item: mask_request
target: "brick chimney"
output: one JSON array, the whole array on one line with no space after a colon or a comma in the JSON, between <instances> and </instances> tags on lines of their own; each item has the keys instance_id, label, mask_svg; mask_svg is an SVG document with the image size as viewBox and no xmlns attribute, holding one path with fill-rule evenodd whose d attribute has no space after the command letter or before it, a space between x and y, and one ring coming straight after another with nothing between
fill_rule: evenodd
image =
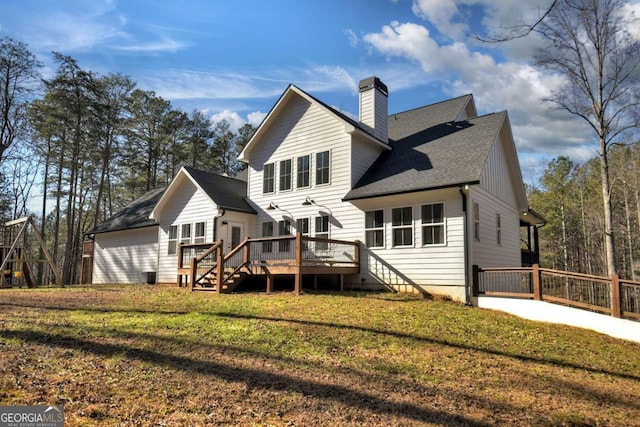
<instances>
[{"instance_id":1,"label":"brick chimney","mask_svg":"<svg viewBox=\"0 0 640 427\"><path fill-rule=\"evenodd\" d=\"M370 129L374 136L386 143L388 139L387 121L388 109L387 105L388 91L387 86L378 78L374 76L361 80L359 84L359 121Z\"/></svg>"}]
</instances>

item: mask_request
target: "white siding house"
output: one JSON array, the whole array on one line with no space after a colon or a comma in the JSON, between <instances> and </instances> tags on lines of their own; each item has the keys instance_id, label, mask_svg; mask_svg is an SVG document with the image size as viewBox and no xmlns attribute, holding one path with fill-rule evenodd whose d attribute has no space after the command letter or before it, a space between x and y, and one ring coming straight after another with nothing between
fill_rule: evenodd
<instances>
[{"instance_id":1,"label":"white siding house","mask_svg":"<svg viewBox=\"0 0 640 427\"><path fill-rule=\"evenodd\" d=\"M132 283L144 283L148 282L155 283L155 274L158 269L158 230L157 226L101 233L97 234L95 239L92 283L97 284Z\"/></svg>"},{"instance_id":2,"label":"white siding house","mask_svg":"<svg viewBox=\"0 0 640 427\"><path fill-rule=\"evenodd\" d=\"M158 266L158 227L155 221L149 219L149 214L163 193L165 189L157 189L147 193L127 206L103 223L87 232L87 236L94 241L92 257L92 283L99 284L124 283L155 283Z\"/></svg>"},{"instance_id":3,"label":"white siding house","mask_svg":"<svg viewBox=\"0 0 640 427\"><path fill-rule=\"evenodd\" d=\"M159 227L158 250L158 283L175 283L177 279L178 245L213 242L220 239L226 241L229 249L232 245L230 231L235 227L240 232L235 234L237 246L246 236L246 231L253 227L255 214L252 208L243 198L246 191L246 184L238 180L208 173L190 168L182 167L148 217L156 221Z\"/></svg>"},{"instance_id":4,"label":"white siding house","mask_svg":"<svg viewBox=\"0 0 640 427\"><path fill-rule=\"evenodd\" d=\"M187 168L181 170L147 216L157 227L157 269L159 282L176 282L176 244L223 241L225 253L231 250L246 236L256 238L301 233L308 236L360 242L360 269L347 279L353 287L383 287L399 291L446 295L456 300L469 301L472 266L520 266L520 227L528 209L507 112L478 116L472 94L390 115L387 111L388 88L375 76L360 81L360 109L357 121L292 85L286 89L238 157L247 164L247 182L241 181ZM134 243L126 239L115 241L109 253L120 252ZM108 256L100 267L100 271L110 270ZM129 276L115 276L111 276L123 281Z\"/></svg>"}]
</instances>

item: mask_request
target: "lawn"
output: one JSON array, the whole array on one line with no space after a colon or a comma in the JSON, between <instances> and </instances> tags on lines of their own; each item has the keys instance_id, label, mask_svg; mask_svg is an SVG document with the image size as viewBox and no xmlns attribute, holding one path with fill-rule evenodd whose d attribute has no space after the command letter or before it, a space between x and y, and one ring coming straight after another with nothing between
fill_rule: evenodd
<instances>
[{"instance_id":1,"label":"lawn","mask_svg":"<svg viewBox=\"0 0 640 427\"><path fill-rule=\"evenodd\" d=\"M391 294L272 294L256 293L221 295L145 286L19 290L0 290L0 405L35 405L64 404L66 426L105 425L152 425L343 426L472 425L640 425L640 345L569 327L526 321L513 316L452 303Z\"/></svg>"}]
</instances>

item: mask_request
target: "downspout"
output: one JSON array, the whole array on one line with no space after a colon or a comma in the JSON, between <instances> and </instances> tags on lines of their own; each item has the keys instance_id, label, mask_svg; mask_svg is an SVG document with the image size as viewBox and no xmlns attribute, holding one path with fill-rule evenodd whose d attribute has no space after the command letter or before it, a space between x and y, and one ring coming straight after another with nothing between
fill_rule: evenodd
<instances>
[{"instance_id":1,"label":"downspout","mask_svg":"<svg viewBox=\"0 0 640 427\"><path fill-rule=\"evenodd\" d=\"M216 242L217 240L217 219L225 215L226 211L225 209L219 209L218 211L219 213L213 217L213 241Z\"/></svg>"},{"instance_id":2,"label":"downspout","mask_svg":"<svg viewBox=\"0 0 640 427\"><path fill-rule=\"evenodd\" d=\"M465 298L465 305L471 305L470 289L469 282L469 268L468 264L469 260L468 229L468 218L467 199L467 195L464 191L469 189L468 184L463 187L459 187L459 192L462 198L463 223L464 257L464 276Z\"/></svg>"}]
</instances>

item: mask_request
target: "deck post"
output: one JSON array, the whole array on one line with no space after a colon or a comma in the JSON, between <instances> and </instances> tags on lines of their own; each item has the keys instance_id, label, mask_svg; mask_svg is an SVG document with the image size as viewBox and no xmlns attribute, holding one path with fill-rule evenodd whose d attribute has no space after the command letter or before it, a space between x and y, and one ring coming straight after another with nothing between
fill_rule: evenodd
<instances>
[{"instance_id":1,"label":"deck post","mask_svg":"<svg viewBox=\"0 0 640 427\"><path fill-rule=\"evenodd\" d=\"M302 268L302 234L299 232L297 232L295 238L295 280L294 291L297 296L301 293L301 288L302 276L301 272Z\"/></svg>"},{"instance_id":2,"label":"deck post","mask_svg":"<svg viewBox=\"0 0 640 427\"><path fill-rule=\"evenodd\" d=\"M188 283L188 287L189 291L193 291L194 285L195 287L195 282L197 273L196 258L192 258L190 262L190 275Z\"/></svg>"},{"instance_id":3,"label":"deck post","mask_svg":"<svg viewBox=\"0 0 640 427\"><path fill-rule=\"evenodd\" d=\"M534 263L532 267L532 276L533 288L534 300L542 301L543 299L541 281L541 274L539 268L539 264Z\"/></svg>"},{"instance_id":4,"label":"deck post","mask_svg":"<svg viewBox=\"0 0 640 427\"><path fill-rule=\"evenodd\" d=\"M354 262L355 262L358 269L358 273L360 273L360 264L361 260L360 247L360 243L362 243L358 240L355 241L354 252Z\"/></svg>"},{"instance_id":5,"label":"deck post","mask_svg":"<svg viewBox=\"0 0 640 427\"><path fill-rule=\"evenodd\" d=\"M266 274L267 278L267 287L266 292L267 294L271 294L273 292L274 286L274 277L271 273L267 272Z\"/></svg>"},{"instance_id":6,"label":"deck post","mask_svg":"<svg viewBox=\"0 0 640 427\"><path fill-rule=\"evenodd\" d=\"M221 293L221 291L224 279L223 274L224 270L224 266L223 264L224 260L223 255L223 249L224 245L222 240L220 240L220 244L216 251L216 293Z\"/></svg>"},{"instance_id":7,"label":"deck post","mask_svg":"<svg viewBox=\"0 0 640 427\"><path fill-rule=\"evenodd\" d=\"M249 264L251 259L250 256L251 256L250 251L250 243L248 243L249 237L247 237L242 244L244 245L244 249L243 260L244 264L248 267Z\"/></svg>"},{"instance_id":8,"label":"deck post","mask_svg":"<svg viewBox=\"0 0 640 427\"><path fill-rule=\"evenodd\" d=\"M618 274L614 274L611 278L610 282L611 290L611 315L615 318L622 318L621 301L620 282Z\"/></svg>"},{"instance_id":9,"label":"deck post","mask_svg":"<svg viewBox=\"0 0 640 427\"><path fill-rule=\"evenodd\" d=\"M474 264L473 263L472 270L472 296L474 297L478 297L479 295L479 277L480 269L478 265Z\"/></svg>"}]
</instances>

